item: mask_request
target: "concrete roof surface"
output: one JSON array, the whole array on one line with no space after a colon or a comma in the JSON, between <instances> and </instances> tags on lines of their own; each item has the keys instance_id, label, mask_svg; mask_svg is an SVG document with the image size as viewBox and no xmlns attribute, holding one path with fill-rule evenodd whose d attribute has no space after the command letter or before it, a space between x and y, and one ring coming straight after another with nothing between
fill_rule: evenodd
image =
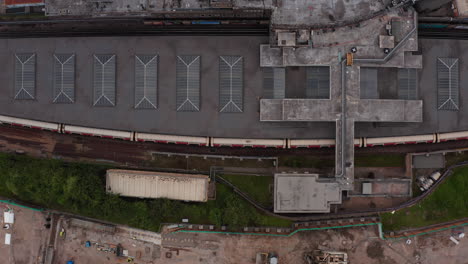
<instances>
[{"instance_id":1,"label":"concrete roof surface","mask_svg":"<svg viewBox=\"0 0 468 264\"><path fill-rule=\"evenodd\" d=\"M327 180L319 179L318 174L275 174L274 211L278 213L311 213L330 212L330 205L332 204L341 203L341 190L338 183Z\"/></svg>"}]
</instances>

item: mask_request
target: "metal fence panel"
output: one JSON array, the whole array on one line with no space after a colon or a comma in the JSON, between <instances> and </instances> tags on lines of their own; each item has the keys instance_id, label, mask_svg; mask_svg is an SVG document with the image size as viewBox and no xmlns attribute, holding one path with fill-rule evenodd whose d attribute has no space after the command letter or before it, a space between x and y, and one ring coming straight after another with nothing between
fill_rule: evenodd
<instances>
[{"instance_id":1,"label":"metal fence panel","mask_svg":"<svg viewBox=\"0 0 468 264\"><path fill-rule=\"evenodd\" d=\"M220 56L219 65L220 94L220 112L227 113L236 113L243 112L243 56Z\"/></svg>"},{"instance_id":2,"label":"metal fence panel","mask_svg":"<svg viewBox=\"0 0 468 264\"><path fill-rule=\"evenodd\" d=\"M375 68L370 68L362 67L360 70L360 98L363 99L379 99L377 75L377 69Z\"/></svg>"},{"instance_id":3,"label":"metal fence panel","mask_svg":"<svg viewBox=\"0 0 468 264\"><path fill-rule=\"evenodd\" d=\"M75 54L54 54L54 72L53 95L53 103L74 103L75 99Z\"/></svg>"},{"instance_id":4,"label":"metal fence panel","mask_svg":"<svg viewBox=\"0 0 468 264\"><path fill-rule=\"evenodd\" d=\"M411 69L399 68L398 71L398 98L404 100L416 100L417 98L417 70L415 69Z\"/></svg>"},{"instance_id":5,"label":"metal fence panel","mask_svg":"<svg viewBox=\"0 0 468 264\"><path fill-rule=\"evenodd\" d=\"M19 100L35 100L35 79L36 77L35 66L36 57L34 53L24 53L20 54L15 54L15 92L14 99Z\"/></svg>"},{"instance_id":6,"label":"metal fence panel","mask_svg":"<svg viewBox=\"0 0 468 264\"><path fill-rule=\"evenodd\" d=\"M115 82L116 76L115 72L116 60L115 55L94 55L94 95L93 106L115 106Z\"/></svg>"},{"instance_id":7,"label":"metal fence panel","mask_svg":"<svg viewBox=\"0 0 468 264\"><path fill-rule=\"evenodd\" d=\"M438 96L438 110L450 110L455 111L459 110L459 79L458 58L438 58L437 63L437 74Z\"/></svg>"},{"instance_id":8,"label":"metal fence panel","mask_svg":"<svg viewBox=\"0 0 468 264\"><path fill-rule=\"evenodd\" d=\"M314 99L330 99L330 67L326 66L312 66L310 67L306 67L306 97Z\"/></svg>"},{"instance_id":9,"label":"metal fence panel","mask_svg":"<svg viewBox=\"0 0 468 264\"><path fill-rule=\"evenodd\" d=\"M190 55L182 55L177 57L176 70L176 101L177 111L200 111L200 56Z\"/></svg>"},{"instance_id":10,"label":"metal fence panel","mask_svg":"<svg viewBox=\"0 0 468 264\"><path fill-rule=\"evenodd\" d=\"M134 107L137 109L157 109L157 87L158 75L157 71L158 63L158 55L135 55L135 98Z\"/></svg>"},{"instance_id":11,"label":"metal fence panel","mask_svg":"<svg viewBox=\"0 0 468 264\"><path fill-rule=\"evenodd\" d=\"M267 67L263 69L264 77L264 81L263 85L264 89L264 98L271 99L285 99L285 87L286 77L285 68Z\"/></svg>"}]
</instances>

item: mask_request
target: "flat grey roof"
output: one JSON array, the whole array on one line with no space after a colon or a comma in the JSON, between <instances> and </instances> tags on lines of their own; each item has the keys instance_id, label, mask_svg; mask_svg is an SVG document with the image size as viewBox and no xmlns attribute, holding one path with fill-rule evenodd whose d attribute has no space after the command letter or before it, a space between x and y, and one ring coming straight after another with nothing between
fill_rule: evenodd
<instances>
[{"instance_id":1,"label":"flat grey roof","mask_svg":"<svg viewBox=\"0 0 468 264\"><path fill-rule=\"evenodd\" d=\"M341 204L341 190L338 183L324 180L319 178L317 174L275 174L275 179L274 186L275 190L274 197L274 211L277 213L325 213L330 212L330 204Z\"/></svg>"},{"instance_id":2,"label":"flat grey roof","mask_svg":"<svg viewBox=\"0 0 468 264\"><path fill-rule=\"evenodd\" d=\"M112 129L133 130L144 132L204 136L259 138L335 138L335 124L331 122L259 122L259 98L263 98L263 73L258 64L260 57L258 45L268 42L268 38L255 36L244 37L240 36L144 36L146 37L35 38L33 43L30 39L0 39L0 61L7 66L0 73L0 80L4 85L0 89L0 114L47 121ZM423 104L423 123L360 122L355 124L356 137L369 136L393 136L440 132L468 130L468 111L462 103L459 111L439 111L436 106L437 98L437 59L459 55L459 68L465 68L468 61L468 53L464 53L466 40L442 40L420 39L421 48L424 52L423 69L418 71L418 98L428 103ZM219 57L224 54L238 54L244 57L244 112L237 114L219 114ZM199 112L177 112L175 96L176 80L176 56L180 54L194 54L195 50L202 58L200 99L202 104ZM135 54L159 54L158 99L158 110L142 111L134 108ZM93 107L93 54L115 54L118 62L116 66L116 107ZM53 54L70 54L75 53L75 104L53 104L53 85L54 61ZM29 53L33 51L36 55L36 100L14 100L15 92L15 53ZM459 89L460 100L468 99L468 89ZM460 76L460 87L468 87L468 79ZM378 84L385 90L387 83Z\"/></svg>"},{"instance_id":3,"label":"flat grey roof","mask_svg":"<svg viewBox=\"0 0 468 264\"><path fill-rule=\"evenodd\" d=\"M413 155L412 158L412 167L416 169L427 168L435 168L433 169L440 168L444 168L445 166L445 159L444 155L440 154L433 154L429 155Z\"/></svg>"},{"instance_id":4,"label":"flat grey roof","mask_svg":"<svg viewBox=\"0 0 468 264\"><path fill-rule=\"evenodd\" d=\"M154 54L150 55L135 55L135 109L157 109L157 94L158 72L158 56Z\"/></svg>"}]
</instances>

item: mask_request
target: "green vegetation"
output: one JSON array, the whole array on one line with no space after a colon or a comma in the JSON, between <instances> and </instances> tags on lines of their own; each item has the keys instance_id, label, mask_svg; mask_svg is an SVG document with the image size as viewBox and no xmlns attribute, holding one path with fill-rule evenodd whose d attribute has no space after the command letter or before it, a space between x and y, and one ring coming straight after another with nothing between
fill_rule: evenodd
<instances>
[{"instance_id":1,"label":"green vegetation","mask_svg":"<svg viewBox=\"0 0 468 264\"><path fill-rule=\"evenodd\" d=\"M247 194L253 199L262 205L266 207L272 207L273 203L273 196L272 189L274 178L273 176L266 176L244 175L224 174L220 176Z\"/></svg>"},{"instance_id":2,"label":"green vegetation","mask_svg":"<svg viewBox=\"0 0 468 264\"><path fill-rule=\"evenodd\" d=\"M319 169L326 168L330 168L334 167L335 163L334 162L334 154L333 156L326 157L328 156L323 157L309 156L283 156L279 157L279 165L280 167L305 168L315 168Z\"/></svg>"},{"instance_id":3,"label":"green vegetation","mask_svg":"<svg viewBox=\"0 0 468 264\"><path fill-rule=\"evenodd\" d=\"M227 158L223 159L219 158L206 158L194 156L177 155L173 155L169 156L160 154L152 154L152 160L145 164L150 167L161 168L182 169L186 170L209 171L212 166L233 167L261 168L269 168L274 167L274 159L264 159L260 160L254 159L246 159L240 160L237 158Z\"/></svg>"},{"instance_id":4,"label":"green vegetation","mask_svg":"<svg viewBox=\"0 0 468 264\"><path fill-rule=\"evenodd\" d=\"M458 163L463 162L468 160L468 152L464 152L460 153L456 152L450 152L445 155L446 165L448 167Z\"/></svg>"},{"instance_id":5,"label":"green vegetation","mask_svg":"<svg viewBox=\"0 0 468 264\"><path fill-rule=\"evenodd\" d=\"M6 14L0 15L0 20L12 21L19 20L38 19L45 19L46 17L44 13L31 13L27 14Z\"/></svg>"},{"instance_id":6,"label":"green vegetation","mask_svg":"<svg viewBox=\"0 0 468 264\"><path fill-rule=\"evenodd\" d=\"M451 176L432 193L421 202L411 207L395 212L395 214L385 213L381 215L384 228L387 231L426 226L429 225L458 219L468 217L468 167L455 169L453 175Z\"/></svg>"},{"instance_id":7,"label":"green vegetation","mask_svg":"<svg viewBox=\"0 0 468 264\"><path fill-rule=\"evenodd\" d=\"M403 154L382 154L378 155L366 155L356 156L355 159L355 167L405 167L405 155Z\"/></svg>"},{"instance_id":8,"label":"green vegetation","mask_svg":"<svg viewBox=\"0 0 468 264\"><path fill-rule=\"evenodd\" d=\"M44 159L37 159L29 157L5 154L0 154L0 195L40 205L46 207L131 226L149 230L158 231L161 222L180 222L182 218L189 218L191 223L227 225L233 228L245 226L289 226L292 222L264 215L226 187L218 184L217 189L217 199L206 203L189 203L164 199L143 199L125 198L105 193L105 172L110 166L74 163L67 163L58 160Z\"/></svg>"},{"instance_id":9,"label":"green vegetation","mask_svg":"<svg viewBox=\"0 0 468 264\"><path fill-rule=\"evenodd\" d=\"M279 159L279 166L291 167L296 168L316 168L320 169L325 168L333 168L335 165L334 161L335 157L334 155L332 156L324 156L320 157L314 156L281 156ZM371 155L355 155L355 167L405 167L405 154L373 154Z\"/></svg>"}]
</instances>

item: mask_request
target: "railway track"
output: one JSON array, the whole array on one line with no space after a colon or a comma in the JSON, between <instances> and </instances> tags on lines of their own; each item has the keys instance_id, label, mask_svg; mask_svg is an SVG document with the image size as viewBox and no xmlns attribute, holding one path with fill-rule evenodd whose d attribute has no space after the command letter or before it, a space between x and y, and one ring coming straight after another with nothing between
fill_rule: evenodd
<instances>
[{"instance_id":1,"label":"railway track","mask_svg":"<svg viewBox=\"0 0 468 264\"><path fill-rule=\"evenodd\" d=\"M137 36L158 35L162 36L173 35L181 36L188 35L205 35L228 36L236 35L239 36L269 36L269 29L268 25L262 25L188 25L166 26L138 27L121 27L113 26L108 28L84 29L78 29L48 30L20 30L0 31L0 38L31 38L54 37L82 37L105 36Z\"/></svg>"},{"instance_id":2,"label":"railway track","mask_svg":"<svg viewBox=\"0 0 468 264\"><path fill-rule=\"evenodd\" d=\"M6 151L12 151L12 145L18 148L32 148L38 151L52 155L60 155L72 157L77 157L81 155L86 155L93 159L103 159L114 160L119 162L120 158L125 159L134 160L145 152L163 152L186 153L205 155L254 156L276 157L286 155L295 155L316 156L322 158L329 158L334 159L335 150L333 147L313 148L293 148L289 149L267 148L235 147L211 147L191 145L182 145L147 142L132 142L120 140L76 135L61 134L52 132L6 125L0 125L0 147L4 146ZM391 153L400 154L414 152L422 152L441 151L449 149L459 149L468 148L468 140L458 140L438 143L426 143L402 145L383 146L365 147L367 148L356 147L355 150L356 155L369 155L381 153ZM52 149L44 147L47 143L55 147ZM75 147L79 144L80 148Z\"/></svg>"},{"instance_id":3,"label":"railway track","mask_svg":"<svg viewBox=\"0 0 468 264\"><path fill-rule=\"evenodd\" d=\"M468 29L432 29L434 28L429 29L425 28L426 29L420 29L418 30L418 34L419 38L432 39L455 39L464 40L468 39Z\"/></svg>"},{"instance_id":4,"label":"railway track","mask_svg":"<svg viewBox=\"0 0 468 264\"><path fill-rule=\"evenodd\" d=\"M84 160L88 159L99 160L107 160L113 163L136 167L141 166L142 161L148 158L147 154L156 151L193 153L204 154L213 154L212 150L216 150L216 155L265 156L298 155L307 155L321 157L329 155L333 158L334 148L310 149L281 149L229 148L214 148L198 146L133 142L74 135L59 134L47 131L41 131L4 125L0 125L0 151L14 152L19 149L26 149L26 153L41 157L45 156L67 158L73 160ZM227 185L247 201L260 210L268 214L298 222L334 219L344 219L374 216L379 213L397 210L414 205L429 195L450 176L453 169L462 166L467 166L468 162L463 162L447 169L439 180L426 193L396 207L389 208L326 214L302 215L275 214L270 209L259 204L233 185L218 179L222 183ZM378 153L400 153L430 151L468 147L468 140L462 140L433 144L403 145L380 147L356 148L356 155Z\"/></svg>"}]
</instances>

